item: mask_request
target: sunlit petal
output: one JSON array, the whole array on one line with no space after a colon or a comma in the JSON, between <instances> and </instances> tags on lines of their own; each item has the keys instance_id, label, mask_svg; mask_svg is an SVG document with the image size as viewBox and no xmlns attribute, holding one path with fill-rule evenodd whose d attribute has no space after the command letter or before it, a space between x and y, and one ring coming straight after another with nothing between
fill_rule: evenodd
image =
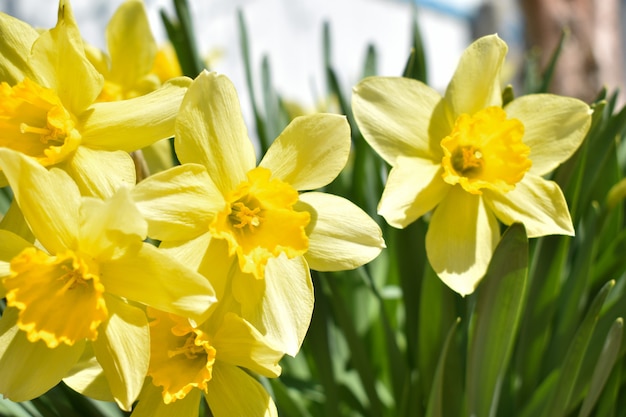
<instances>
[{"instance_id":1,"label":"sunlit petal","mask_svg":"<svg viewBox=\"0 0 626 417\"><path fill-rule=\"evenodd\" d=\"M434 211L426 237L426 252L431 265L443 282L455 291L462 295L466 295L472 293L486 272L491 257L499 239L499 225L496 218L483 201L482 197L465 192L460 186L455 186Z\"/></svg>"},{"instance_id":2,"label":"sunlit petal","mask_svg":"<svg viewBox=\"0 0 626 417\"><path fill-rule=\"evenodd\" d=\"M10 85L14 85L21 81L26 77L34 79L31 69L27 63L32 45L39 35L36 30L26 23L16 18L4 13L0 13L0 51L2 51L2 63L0 66L0 80L6 82Z\"/></svg>"},{"instance_id":3,"label":"sunlit petal","mask_svg":"<svg viewBox=\"0 0 626 417\"><path fill-rule=\"evenodd\" d=\"M205 168L201 165L195 164L184 164L151 176L139 183L132 193L139 209L149 222L149 237L164 241L192 239L207 231L211 222L218 211L222 210L225 204L224 198L208 175Z\"/></svg>"},{"instance_id":4,"label":"sunlit petal","mask_svg":"<svg viewBox=\"0 0 626 417\"><path fill-rule=\"evenodd\" d=\"M75 246L78 226L78 212L80 204L80 194L75 184L65 172L55 168L48 170L32 159L19 153L6 149L0 149L0 167L4 172L11 186L17 201L28 224L44 247L50 251L54 252Z\"/></svg>"},{"instance_id":5,"label":"sunlit petal","mask_svg":"<svg viewBox=\"0 0 626 417\"><path fill-rule=\"evenodd\" d=\"M449 116L452 123L462 113L471 115L484 108L491 106L500 106L502 102L501 96L500 73L508 48L506 44L496 35L489 35L481 38L471 44L463 53L453 77L448 86L445 95L445 100L449 104L451 113Z\"/></svg>"},{"instance_id":6,"label":"sunlit petal","mask_svg":"<svg viewBox=\"0 0 626 417\"><path fill-rule=\"evenodd\" d=\"M15 324L17 320L17 309L7 308L0 320L0 392L6 397L15 402L25 401L38 397L59 383L72 366L77 362L85 346L85 342L81 341L71 346L61 345L54 349L49 349L43 341L33 343L27 340L25 333L19 330Z\"/></svg>"},{"instance_id":7,"label":"sunlit petal","mask_svg":"<svg viewBox=\"0 0 626 417\"><path fill-rule=\"evenodd\" d=\"M378 213L385 218L388 224L398 228L404 228L434 208L446 195L451 187L442 180L442 170L440 162L435 163L427 159L399 155L396 160L396 164L390 172L378 208Z\"/></svg>"},{"instance_id":8,"label":"sunlit petal","mask_svg":"<svg viewBox=\"0 0 626 417\"><path fill-rule=\"evenodd\" d=\"M174 122L182 99L190 82L186 76L170 80L160 88L151 93L127 100L95 103L84 113L80 115L79 124L83 145L96 149L133 151L149 145L157 141L174 135Z\"/></svg>"},{"instance_id":9,"label":"sunlit petal","mask_svg":"<svg viewBox=\"0 0 626 417\"><path fill-rule=\"evenodd\" d=\"M345 117L331 114L316 114L295 118L274 141L263 158L259 165L271 170L274 177L286 182L298 190L312 190L325 186L333 180L345 166L349 156L351 143L349 126Z\"/></svg>"},{"instance_id":10,"label":"sunlit petal","mask_svg":"<svg viewBox=\"0 0 626 417\"><path fill-rule=\"evenodd\" d=\"M218 362L214 366L213 378L209 383L208 390L205 396L214 417L230 417L235 416L258 417L274 417L278 415L275 404L267 391L252 377L244 371L234 366ZM247 400L241 401L242 396Z\"/></svg>"},{"instance_id":11,"label":"sunlit petal","mask_svg":"<svg viewBox=\"0 0 626 417\"><path fill-rule=\"evenodd\" d=\"M591 124L591 110L587 104L577 99L547 94L536 94L519 97L508 104L505 109L508 115L518 119L523 123L525 131L523 141L531 150L529 157L532 163L530 173L537 175L543 175L553 170L561 163L567 160L578 148L582 142Z\"/></svg>"},{"instance_id":12,"label":"sunlit petal","mask_svg":"<svg viewBox=\"0 0 626 417\"><path fill-rule=\"evenodd\" d=\"M64 383L74 390L93 399L102 401L113 402L114 398L104 372L95 355L92 343L87 343L81 357L63 379Z\"/></svg>"},{"instance_id":13,"label":"sunlit petal","mask_svg":"<svg viewBox=\"0 0 626 417\"><path fill-rule=\"evenodd\" d=\"M109 318L102 326L98 339L93 342L94 351L99 363L101 364L115 400L122 409L129 411L133 403L139 394L148 369L150 337L147 318L143 310L133 306L118 298L111 296L107 296L106 301L110 311Z\"/></svg>"},{"instance_id":14,"label":"sunlit petal","mask_svg":"<svg viewBox=\"0 0 626 417\"><path fill-rule=\"evenodd\" d=\"M155 308L202 322L205 318L211 305L216 301L213 289L206 278L182 265L149 244L144 244L140 251L101 264L101 270L102 280L109 293L137 301Z\"/></svg>"},{"instance_id":15,"label":"sunlit petal","mask_svg":"<svg viewBox=\"0 0 626 417\"><path fill-rule=\"evenodd\" d=\"M204 71L193 82L183 101L176 123L175 147L179 160L184 163L199 163L206 167L210 176L224 195L232 190L242 181L246 179L246 173L255 166L256 162L253 146L248 136L237 93L231 81L225 76L210 72Z\"/></svg>"},{"instance_id":16,"label":"sunlit petal","mask_svg":"<svg viewBox=\"0 0 626 417\"><path fill-rule=\"evenodd\" d=\"M109 151L89 148L81 145L68 160L60 166L74 179L80 190L82 195L89 195L104 198L110 197L116 190L122 186L131 187L135 184L135 167L131 157L127 152L121 151Z\"/></svg>"},{"instance_id":17,"label":"sunlit petal","mask_svg":"<svg viewBox=\"0 0 626 417\"><path fill-rule=\"evenodd\" d=\"M514 191L506 193L485 192L485 200L500 220L507 225L517 222L523 223L526 229L529 238L555 234L574 236L574 230L567 203L559 186L555 182L545 180L539 176L527 175L522 182L518 183Z\"/></svg>"},{"instance_id":18,"label":"sunlit petal","mask_svg":"<svg viewBox=\"0 0 626 417\"><path fill-rule=\"evenodd\" d=\"M381 157L394 166L397 155L431 158L435 161L441 158L441 152L438 141L450 131L451 126L443 116L441 95L423 83L408 78L370 77L362 81L355 87L352 102L354 114L360 129L365 138Z\"/></svg>"},{"instance_id":19,"label":"sunlit petal","mask_svg":"<svg viewBox=\"0 0 626 417\"><path fill-rule=\"evenodd\" d=\"M300 202L304 204L302 208L310 212L311 218L307 231L309 238L309 249L304 255L309 265L313 269L321 271L337 271L355 268L369 262L377 256L385 246L380 227L375 223L373 219L357 206L345 198L325 193L314 192L300 194Z\"/></svg>"}]
</instances>

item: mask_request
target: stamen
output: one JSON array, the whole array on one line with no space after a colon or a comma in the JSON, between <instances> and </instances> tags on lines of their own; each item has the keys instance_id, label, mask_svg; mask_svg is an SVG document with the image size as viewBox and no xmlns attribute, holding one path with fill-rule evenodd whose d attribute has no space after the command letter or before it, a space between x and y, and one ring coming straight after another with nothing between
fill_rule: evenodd
<instances>
[{"instance_id":1,"label":"stamen","mask_svg":"<svg viewBox=\"0 0 626 417\"><path fill-rule=\"evenodd\" d=\"M241 229L247 226L252 230L257 227L261 224L261 219L258 215L261 211L260 207L256 207L252 210L240 201L238 201L231 205L231 214L229 215L229 219L232 225L236 228Z\"/></svg>"},{"instance_id":2,"label":"stamen","mask_svg":"<svg viewBox=\"0 0 626 417\"><path fill-rule=\"evenodd\" d=\"M197 358L199 353L206 353L204 348L195 344L196 334L191 334L185 341L184 345L172 350L168 350L167 354L169 358L172 358L179 355L183 354L189 359L193 359Z\"/></svg>"},{"instance_id":3,"label":"stamen","mask_svg":"<svg viewBox=\"0 0 626 417\"><path fill-rule=\"evenodd\" d=\"M20 131L22 134L29 133L33 133L37 134L42 135L41 140L44 144L48 142L48 136L52 133L50 129L45 128L41 128L30 126L25 123L21 123L20 126Z\"/></svg>"}]
</instances>

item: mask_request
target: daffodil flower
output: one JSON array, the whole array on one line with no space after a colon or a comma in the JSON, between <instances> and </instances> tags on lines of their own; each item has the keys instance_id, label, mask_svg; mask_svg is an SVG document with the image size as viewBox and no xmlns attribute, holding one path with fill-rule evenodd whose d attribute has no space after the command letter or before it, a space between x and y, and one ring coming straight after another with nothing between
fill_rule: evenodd
<instances>
[{"instance_id":1,"label":"daffodil flower","mask_svg":"<svg viewBox=\"0 0 626 417\"><path fill-rule=\"evenodd\" d=\"M153 72L158 52L156 42L153 36L143 1L139 0L126 0L120 5L111 18L106 28L107 54L94 47L85 44L87 56L90 61L104 77L104 85L97 101L113 101L127 99L144 95L157 89L161 84L159 76Z\"/></svg>"},{"instance_id":2,"label":"daffodil flower","mask_svg":"<svg viewBox=\"0 0 626 417\"><path fill-rule=\"evenodd\" d=\"M394 227L403 228L434 209L426 238L427 257L438 276L453 290L463 295L472 293L485 272L500 236L498 220L507 225L516 222L524 223L529 237L557 234L574 235L574 230L565 199L557 183L541 178L571 156L580 145L590 125L591 113L589 106L579 100L547 94L524 95L503 106L499 76L507 50L506 44L493 34L477 40L464 53L444 96L419 81L403 78L370 77L355 86L352 104L356 120L366 140L392 168L378 207L379 213Z\"/></svg>"},{"instance_id":3,"label":"daffodil flower","mask_svg":"<svg viewBox=\"0 0 626 417\"><path fill-rule=\"evenodd\" d=\"M200 326L195 326L185 318L149 308L148 315L153 319L150 323L151 351L147 382L131 417L164 416L196 417L200 400L203 395L213 416L277 416L276 408L270 395L255 378L241 368L269 377L278 377L281 370L278 363L284 354L271 346L253 326L232 312L213 315Z\"/></svg>"},{"instance_id":4,"label":"daffodil flower","mask_svg":"<svg viewBox=\"0 0 626 417\"><path fill-rule=\"evenodd\" d=\"M313 306L313 291L308 267L323 271L357 268L377 256L384 246L381 230L367 214L346 199L320 192L297 192L320 188L331 182L345 165L350 151L349 127L344 116L321 114L297 118L278 136L257 167L253 145L248 137L234 86L225 76L203 71L191 85L183 101L176 123L175 148L182 166L154 175L138 185L133 192L139 207L149 221L149 236L162 241L161 247L188 265L194 265L212 281L220 300L231 278L233 296L242 306L241 315L275 341L280 341L287 353L292 355L297 352L307 330Z\"/></svg>"},{"instance_id":5,"label":"daffodil flower","mask_svg":"<svg viewBox=\"0 0 626 417\"><path fill-rule=\"evenodd\" d=\"M0 266L9 263L9 270L2 273L2 291L8 306L0 320L0 393L14 401L29 400L42 394L61 380L78 361L87 344L91 344L96 357L103 369L115 399L122 408L128 409L140 391L148 366L149 332L147 319L140 305L146 305L201 321L205 320L215 299L214 292L206 278L175 261L150 244L145 243L147 224L132 201L128 190L122 187L108 200L81 196L76 185L64 171L54 168L48 170L33 159L15 151L0 148L0 165L14 191L15 199L40 245L35 246L3 230L0 248Z\"/></svg>"},{"instance_id":6,"label":"daffodil flower","mask_svg":"<svg viewBox=\"0 0 626 417\"><path fill-rule=\"evenodd\" d=\"M190 80L182 77L172 80L153 92L133 99L107 103L95 103L103 88L104 79L86 57L82 40L68 0L60 0L57 27L40 33L19 20L5 14L0 14L0 49L4 58L0 64L0 147L13 149L35 158L44 166L54 166L64 169L76 181L84 195L109 196L121 185L135 184L135 169L128 152L144 147L158 140L172 136L176 113Z\"/></svg>"}]
</instances>

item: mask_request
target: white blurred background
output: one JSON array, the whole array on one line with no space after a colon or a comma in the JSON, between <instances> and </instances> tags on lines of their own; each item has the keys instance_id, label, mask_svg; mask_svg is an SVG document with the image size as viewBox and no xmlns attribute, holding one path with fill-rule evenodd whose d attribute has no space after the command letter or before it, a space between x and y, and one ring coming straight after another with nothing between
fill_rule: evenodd
<instances>
[{"instance_id":1,"label":"white blurred background","mask_svg":"<svg viewBox=\"0 0 626 417\"><path fill-rule=\"evenodd\" d=\"M462 51L476 36L496 32L508 42L511 50L509 60L514 59L521 49L522 33L522 19L515 0L424 0L414 1L374 0L189 0L197 42L201 54L210 58L211 69L225 74L233 80L241 96L244 113L249 122L251 109L248 99L237 21L237 10L242 9L247 26L254 76L259 77L263 55L269 58L274 86L285 99L296 101L306 107L311 107L323 96L325 83L322 59L322 40L323 22L329 22L332 42L332 60L342 86L347 91L358 82L362 72L367 46L373 44L378 54L378 75L400 75L410 53L411 25L415 6L425 46L429 83L442 92L453 72ZM73 0L72 4L82 35L92 44L105 49L104 33L107 22L122 0ZM0 0L0 10L18 17L36 27L50 28L56 23L57 0ZM165 41L165 33L159 14L161 9L174 18L172 0L145 0L154 34L158 42Z\"/></svg>"}]
</instances>

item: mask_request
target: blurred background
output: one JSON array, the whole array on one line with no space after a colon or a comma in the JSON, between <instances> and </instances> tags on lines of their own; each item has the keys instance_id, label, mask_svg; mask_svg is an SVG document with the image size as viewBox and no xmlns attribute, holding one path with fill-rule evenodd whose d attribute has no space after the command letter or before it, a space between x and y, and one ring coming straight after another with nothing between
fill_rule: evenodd
<instances>
[{"instance_id":1,"label":"blurred background","mask_svg":"<svg viewBox=\"0 0 626 417\"><path fill-rule=\"evenodd\" d=\"M250 114L236 11L241 10L247 26L253 75L258 78L263 57L267 57L271 68L274 87L285 100L297 102L308 110L324 98L323 25L328 21L332 43L331 58L342 86L347 90L360 79L368 45L376 47L379 75L401 75L410 51L412 18L417 17L425 48L429 84L442 92L453 72L461 52L474 39L482 35L496 32L509 44L508 69L502 76L515 85L521 82L529 55L540 68L544 67L558 44L562 28L567 27L569 31L552 85L552 91L591 101L603 84L612 89L624 86L624 52L626 0L303 0L189 0L198 46L209 68L228 75L239 90L246 118ZM72 4L83 36L92 44L105 49L105 26L121 0L73 0ZM34 26L48 28L56 23L57 0L0 0L0 10L18 17ZM155 37L160 44L166 37L160 15L161 11L175 17L171 0L145 0Z\"/></svg>"}]
</instances>

